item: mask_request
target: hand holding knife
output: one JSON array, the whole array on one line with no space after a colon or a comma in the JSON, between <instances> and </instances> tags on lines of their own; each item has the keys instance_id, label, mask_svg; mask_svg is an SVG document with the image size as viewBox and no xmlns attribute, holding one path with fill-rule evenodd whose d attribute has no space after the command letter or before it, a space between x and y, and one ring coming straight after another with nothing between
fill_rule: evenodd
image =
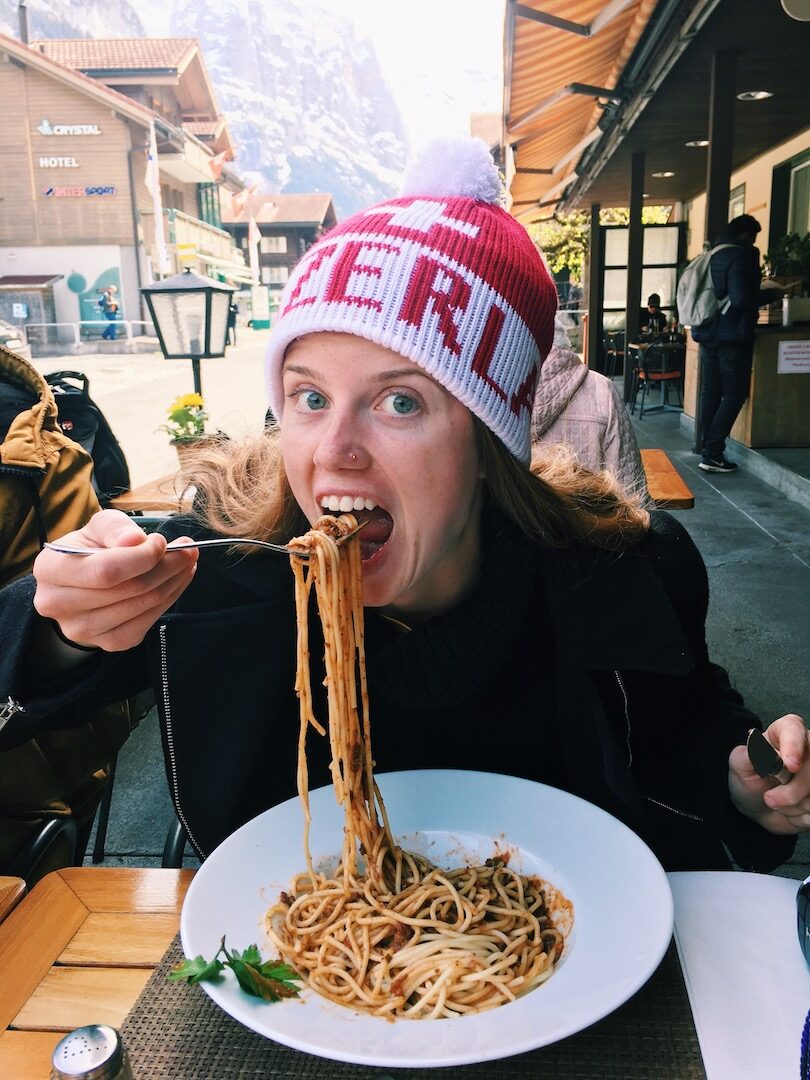
<instances>
[{"instance_id":1,"label":"hand holding knife","mask_svg":"<svg viewBox=\"0 0 810 1080\"><path fill-rule=\"evenodd\" d=\"M781 784L786 784L792 780L794 775L784 765L782 758L758 728L750 728L746 745L750 762L756 773L763 778L773 777Z\"/></svg>"}]
</instances>

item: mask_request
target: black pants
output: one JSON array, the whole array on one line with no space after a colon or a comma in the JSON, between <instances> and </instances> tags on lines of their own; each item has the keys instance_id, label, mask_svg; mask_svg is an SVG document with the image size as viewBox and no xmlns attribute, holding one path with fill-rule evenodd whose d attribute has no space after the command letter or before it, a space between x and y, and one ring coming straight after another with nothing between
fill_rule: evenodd
<instances>
[{"instance_id":1,"label":"black pants","mask_svg":"<svg viewBox=\"0 0 810 1080\"><path fill-rule=\"evenodd\" d=\"M753 345L752 341L738 343L700 344L701 384L700 409L703 435L702 448L704 457L719 460L723 455L726 440L748 394L752 364Z\"/></svg>"}]
</instances>

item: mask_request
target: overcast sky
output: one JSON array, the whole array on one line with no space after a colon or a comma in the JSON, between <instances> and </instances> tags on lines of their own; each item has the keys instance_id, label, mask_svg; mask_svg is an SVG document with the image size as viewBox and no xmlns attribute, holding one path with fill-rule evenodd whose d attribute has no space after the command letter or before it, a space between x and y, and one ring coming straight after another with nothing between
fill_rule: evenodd
<instances>
[{"instance_id":1,"label":"overcast sky","mask_svg":"<svg viewBox=\"0 0 810 1080\"><path fill-rule=\"evenodd\" d=\"M504 0L334 0L317 0L320 5L352 19L359 35L368 36L373 41L383 74L393 91L414 146L435 135L468 133L471 112L500 112L502 95L502 51Z\"/></svg>"}]
</instances>

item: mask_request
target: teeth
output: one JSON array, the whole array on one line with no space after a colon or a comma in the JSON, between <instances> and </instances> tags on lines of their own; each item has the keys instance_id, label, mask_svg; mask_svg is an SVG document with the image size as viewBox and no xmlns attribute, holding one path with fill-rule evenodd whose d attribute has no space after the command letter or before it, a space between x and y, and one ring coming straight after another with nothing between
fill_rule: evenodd
<instances>
[{"instance_id":1,"label":"teeth","mask_svg":"<svg viewBox=\"0 0 810 1080\"><path fill-rule=\"evenodd\" d=\"M321 508L333 512L347 513L353 510L373 510L377 505L375 501L361 496L355 496L345 495L341 496L335 495L323 495L320 501Z\"/></svg>"}]
</instances>

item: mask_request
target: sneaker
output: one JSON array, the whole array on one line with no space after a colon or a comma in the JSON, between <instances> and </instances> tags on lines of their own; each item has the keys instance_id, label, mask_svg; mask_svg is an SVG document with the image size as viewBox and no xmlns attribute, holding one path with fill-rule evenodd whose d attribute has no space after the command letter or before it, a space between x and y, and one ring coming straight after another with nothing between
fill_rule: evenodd
<instances>
[{"instance_id":1,"label":"sneaker","mask_svg":"<svg viewBox=\"0 0 810 1080\"><path fill-rule=\"evenodd\" d=\"M698 468L706 472L721 473L731 473L737 470L737 465L722 456L718 459L704 457L698 464Z\"/></svg>"}]
</instances>

